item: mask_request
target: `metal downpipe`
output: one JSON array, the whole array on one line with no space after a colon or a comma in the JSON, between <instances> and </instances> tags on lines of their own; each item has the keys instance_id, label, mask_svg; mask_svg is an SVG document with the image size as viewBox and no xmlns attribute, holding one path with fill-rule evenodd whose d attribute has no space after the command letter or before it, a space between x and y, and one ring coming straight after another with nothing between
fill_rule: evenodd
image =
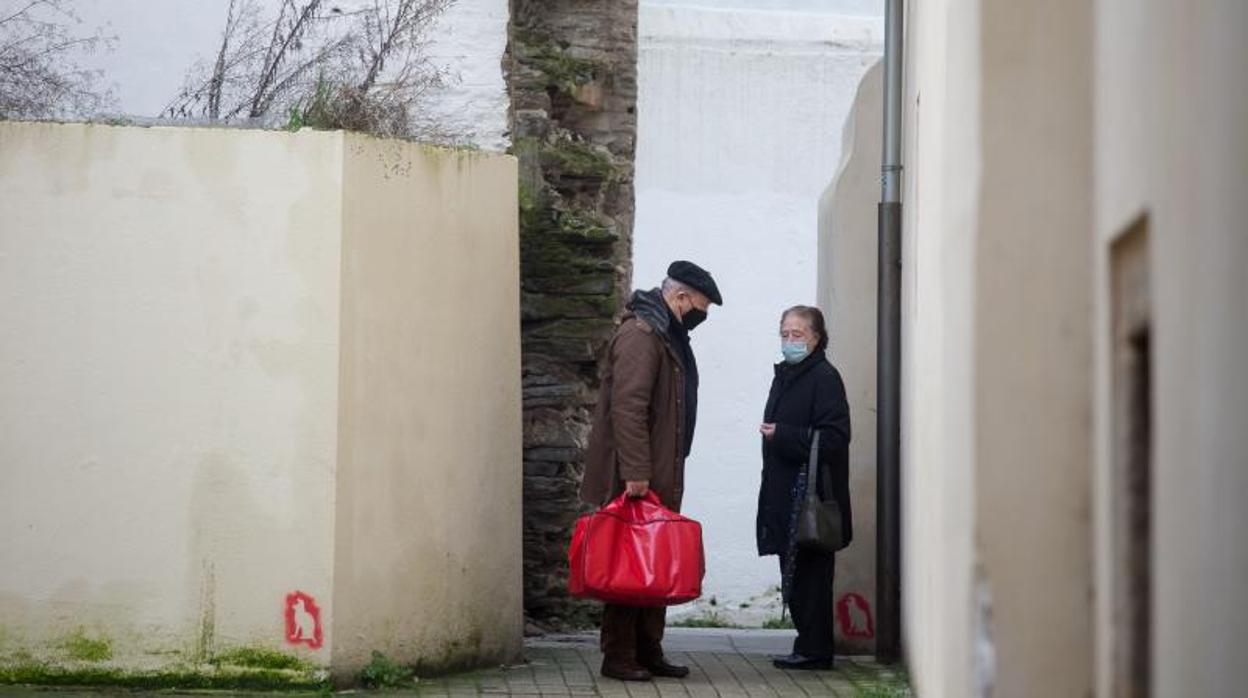
<instances>
[{"instance_id":1,"label":"metal downpipe","mask_svg":"<svg viewBox=\"0 0 1248 698\"><path fill-rule=\"evenodd\" d=\"M882 167L882 195L878 210L877 409L877 477L876 654L883 661L897 661L901 655L900 483L901 267L901 150L903 27L903 0L887 0L885 26L883 150Z\"/></svg>"}]
</instances>

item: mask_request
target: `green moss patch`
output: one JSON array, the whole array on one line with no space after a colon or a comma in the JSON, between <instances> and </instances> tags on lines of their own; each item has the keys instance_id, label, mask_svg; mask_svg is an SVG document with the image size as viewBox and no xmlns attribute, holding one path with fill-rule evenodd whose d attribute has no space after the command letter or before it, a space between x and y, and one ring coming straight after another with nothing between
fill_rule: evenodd
<instances>
[{"instance_id":1,"label":"green moss patch","mask_svg":"<svg viewBox=\"0 0 1248 698\"><path fill-rule=\"evenodd\" d=\"M589 83L605 73L605 65L599 62L575 57L570 54L566 47L539 33L529 30L517 29L513 38L523 60L533 67L542 77L545 84L566 92L571 92L577 87Z\"/></svg>"},{"instance_id":2,"label":"green moss patch","mask_svg":"<svg viewBox=\"0 0 1248 698\"><path fill-rule=\"evenodd\" d=\"M297 657L288 654L262 647L240 647L215 654L208 662L214 666L240 667L244 668L301 671L311 671L315 668L309 663Z\"/></svg>"},{"instance_id":3,"label":"green moss patch","mask_svg":"<svg viewBox=\"0 0 1248 698\"><path fill-rule=\"evenodd\" d=\"M445 643L440 650L431 653L415 664L407 664L394 659L377 650L372 651L370 660L361 670L357 677L358 683L366 688L377 689L407 687L424 679L434 678L457 674L477 669L483 665L497 665L495 659L481 653L482 637L480 631L472 631L462 640L452 640Z\"/></svg>"},{"instance_id":4,"label":"green moss patch","mask_svg":"<svg viewBox=\"0 0 1248 698\"><path fill-rule=\"evenodd\" d=\"M113 653L111 641L106 637L88 637L83 629L79 629L72 634L63 639L59 645L71 660L86 662L102 662L112 659Z\"/></svg>"},{"instance_id":5,"label":"green moss patch","mask_svg":"<svg viewBox=\"0 0 1248 698\"><path fill-rule=\"evenodd\" d=\"M542 163L549 170L573 176L606 180L612 179L616 173L616 168L609 153L603 149L582 142L570 140L563 140L547 146L542 153Z\"/></svg>"},{"instance_id":6,"label":"green moss patch","mask_svg":"<svg viewBox=\"0 0 1248 698\"><path fill-rule=\"evenodd\" d=\"M853 685L855 692L855 698L912 698L913 692L909 685L908 676L904 668L894 668L871 663L861 663L854 661L838 661L837 668Z\"/></svg>"},{"instance_id":7,"label":"green moss patch","mask_svg":"<svg viewBox=\"0 0 1248 698\"><path fill-rule=\"evenodd\" d=\"M359 684L372 689L397 687L411 682L415 676L415 670L392 659L381 652L374 650L371 654L371 661L363 667L358 676Z\"/></svg>"},{"instance_id":8,"label":"green moss patch","mask_svg":"<svg viewBox=\"0 0 1248 698\"><path fill-rule=\"evenodd\" d=\"M515 140L511 150L517 157L534 156L538 158L547 176L570 176L589 179L612 180L617 176L617 168L610 153L606 149L565 136L543 140L531 137L522 137Z\"/></svg>"},{"instance_id":9,"label":"green moss patch","mask_svg":"<svg viewBox=\"0 0 1248 698\"><path fill-rule=\"evenodd\" d=\"M697 616L693 616L679 619L669 624L674 627L697 628L739 628L740 626L729 621L724 618L717 612L713 611L707 614Z\"/></svg>"},{"instance_id":10,"label":"green moss patch","mask_svg":"<svg viewBox=\"0 0 1248 698\"><path fill-rule=\"evenodd\" d=\"M238 671L216 670L203 671L188 667L148 672L131 672L119 669L96 667L59 667L37 662L30 662L0 667L0 684L17 684L51 686L101 686L145 690L175 689L198 690L252 690L256 691L289 690L322 690L330 687L327 680L295 672L269 669Z\"/></svg>"},{"instance_id":11,"label":"green moss patch","mask_svg":"<svg viewBox=\"0 0 1248 698\"><path fill-rule=\"evenodd\" d=\"M791 617L787 616L783 617L775 617L765 620L762 626L765 629L794 629L795 626Z\"/></svg>"},{"instance_id":12,"label":"green moss patch","mask_svg":"<svg viewBox=\"0 0 1248 698\"><path fill-rule=\"evenodd\" d=\"M59 643L68 661L51 661L35 658L28 652L13 653L0 666L0 684L19 684L45 686L102 687L138 690L182 689L186 690L323 691L330 686L326 672L299 658L266 648L240 647L215 654L205 663L179 663L152 670L135 670L102 664L113 657L111 642L106 638L90 637L79 631Z\"/></svg>"}]
</instances>

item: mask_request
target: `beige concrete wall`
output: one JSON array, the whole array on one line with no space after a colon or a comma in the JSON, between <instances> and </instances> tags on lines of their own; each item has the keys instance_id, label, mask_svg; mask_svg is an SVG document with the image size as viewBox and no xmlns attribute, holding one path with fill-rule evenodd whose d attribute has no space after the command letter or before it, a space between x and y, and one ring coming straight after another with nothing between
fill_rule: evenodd
<instances>
[{"instance_id":1,"label":"beige concrete wall","mask_svg":"<svg viewBox=\"0 0 1248 698\"><path fill-rule=\"evenodd\" d=\"M1081 695L1089 684L1087 498L1088 449L1087 244L1090 221L1086 154L1089 147L1090 95L1076 68L1090 50L1087 33L1063 31L1064 23L1081 21L1076 3L1051 4L1047 14L1032 7L955 0L907 6L903 250L903 593L906 650L921 695ZM1061 278L1065 292L1048 293L1048 279Z\"/></svg>"},{"instance_id":2,"label":"beige concrete wall","mask_svg":"<svg viewBox=\"0 0 1248 698\"><path fill-rule=\"evenodd\" d=\"M522 636L519 273L515 161L508 159L430 150L414 145L351 136L346 143L344 219L342 399L334 605L339 616L337 630L353 642L335 649L334 668L346 674L367 661L371 649L436 670L518 657Z\"/></svg>"},{"instance_id":3,"label":"beige concrete wall","mask_svg":"<svg viewBox=\"0 0 1248 698\"><path fill-rule=\"evenodd\" d=\"M876 545L876 326L877 272L872 261L878 252L876 202L879 197L883 79L882 62L877 62L863 77L843 131L842 160L837 176L824 192L819 203L819 251L818 300L829 324L831 337L829 357L842 373L850 406L853 437L850 447L850 482L855 538L853 544L838 556L834 586L836 599L843 600L847 594L856 594L868 603L870 622L851 601L849 621L842 617L837 624L837 650L846 654L874 653L874 638L865 632L874 628ZM846 624L852 624L848 638L845 632Z\"/></svg>"},{"instance_id":4,"label":"beige concrete wall","mask_svg":"<svg viewBox=\"0 0 1248 698\"><path fill-rule=\"evenodd\" d=\"M903 266L902 324L903 348L902 381L903 637L917 692L924 696L967 696L973 691L974 561L973 540L974 462L972 409L974 255L977 232L980 142L978 136L979 2L948 1L908 3L904 99Z\"/></svg>"},{"instance_id":5,"label":"beige concrete wall","mask_svg":"<svg viewBox=\"0 0 1248 698\"><path fill-rule=\"evenodd\" d=\"M282 134L239 131L0 123L0 484L0 622L8 649L27 646L39 657L55 656L57 638L80 628L93 637L110 638L120 658L175 651L185 656L239 644L284 647L284 594L300 589L321 601L328 627L333 558L334 469L336 460L341 176L341 136L327 133ZM330 642L310 657L327 662Z\"/></svg>"},{"instance_id":6,"label":"beige concrete wall","mask_svg":"<svg viewBox=\"0 0 1248 698\"><path fill-rule=\"evenodd\" d=\"M1239 591L1248 572L1248 549L1238 540L1247 523L1248 373L1241 364L1248 351L1248 241L1243 222L1248 216L1248 93L1241 89L1248 53L1238 35L1248 23L1248 5L1211 0L1182 4L1117 0L995 3L950 0L907 7L903 291L903 575L906 648L916 688L924 696L1120 695L1113 679L1116 624L1114 511L1123 503L1113 470L1116 400L1111 349L1113 247L1129 229L1146 230L1151 317L1151 636L1152 696L1240 694L1248 607ZM825 259L821 274L836 288L837 269Z\"/></svg>"},{"instance_id":7,"label":"beige concrete wall","mask_svg":"<svg viewBox=\"0 0 1248 698\"><path fill-rule=\"evenodd\" d=\"M519 321L515 162L504 156L437 150L343 134L0 123L0 519L0 661L25 648L40 659L65 660L59 640L76 631L111 640L121 667L184 663L239 644L283 649L351 674L374 648L428 668L515 658L521 639ZM320 609L323 646L288 643L284 618L287 593L307 593Z\"/></svg>"},{"instance_id":8,"label":"beige concrete wall","mask_svg":"<svg viewBox=\"0 0 1248 698\"><path fill-rule=\"evenodd\" d=\"M1244 221L1248 219L1248 92L1241 88L1248 65L1248 49L1239 37L1248 22L1248 6L1233 0L1138 4L1101 0L1097 4L1096 118L1095 181L1097 212L1094 250L1097 357L1096 444L1098 694L1110 695L1114 636L1111 564L1115 552L1110 531L1113 501L1111 416L1116 408L1110 381L1110 247L1135 221L1145 221L1150 258L1153 373L1152 412L1152 637L1153 695L1229 696L1242 694L1248 611L1242 592L1248 573L1248 549L1240 535L1248 526L1248 429L1248 375L1242 360L1248 353L1248 241Z\"/></svg>"},{"instance_id":9,"label":"beige concrete wall","mask_svg":"<svg viewBox=\"0 0 1248 698\"><path fill-rule=\"evenodd\" d=\"M983 582L991 598L990 632L996 658L995 695L1084 696L1092 690L1090 498L1091 480L1091 266L1088 253L1092 226L1091 163L1092 137L1092 7L1083 0L983 3L982 23L981 108L982 168L976 274L976 532Z\"/></svg>"},{"instance_id":10,"label":"beige concrete wall","mask_svg":"<svg viewBox=\"0 0 1248 698\"><path fill-rule=\"evenodd\" d=\"M1089 189L1090 107L1089 77L1083 71L1090 51L1090 14L1076 2L999 4L954 1L908 6L903 267L903 420L904 592L906 645L919 692L924 695L1083 695L1090 686L1090 559L1088 539L1090 360L1088 326L1090 199Z\"/></svg>"}]
</instances>

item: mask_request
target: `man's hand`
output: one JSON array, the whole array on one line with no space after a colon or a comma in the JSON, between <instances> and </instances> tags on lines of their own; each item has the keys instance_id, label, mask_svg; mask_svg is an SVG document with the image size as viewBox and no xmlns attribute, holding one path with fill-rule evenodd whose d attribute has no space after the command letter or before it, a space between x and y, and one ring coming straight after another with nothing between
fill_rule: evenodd
<instances>
[{"instance_id":1,"label":"man's hand","mask_svg":"<svg viewBox=\"0 0 1248 698\"><path fill-rule=\"evenodd\" d=\"M626 481L626 494L631 498L640 498L645 496L649 490L649 480L640 480L636 481Z\"/></svg>"},{"instance_id":2,"label":"man's hand","mask_svg":"<svg viewBox=\"0 0 1248 698\"><path fill-rule=\"evenodd\" d=\"M760 432L764 437L765 439L770 440L774 437L776 429L776 423L763 423L760 427Z\"/></svg>"}]
</instances>

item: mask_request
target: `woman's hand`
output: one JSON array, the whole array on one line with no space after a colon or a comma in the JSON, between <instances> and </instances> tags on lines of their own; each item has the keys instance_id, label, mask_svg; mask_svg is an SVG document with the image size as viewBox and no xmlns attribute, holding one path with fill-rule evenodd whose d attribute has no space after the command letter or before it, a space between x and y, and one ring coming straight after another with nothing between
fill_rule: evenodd
<instances>
[{"instance_id":1,"label":"woman's hand","mask_svg":"<svg viewBox=\"0 0 1248 698\"><path fill-rule=\"evenodd\" d=\"M640 481L627 481L625 484L628 497L633 498L642 498L649 492L649 480L642 480Z\"/></svg>"},{"instance_id":2,"label":"woman's hand","mask_svg":"<svg viewBox=\"0 0 1248 698\"><path fill-rule=\"evenodd\" d=\"M760 427L760 432L766 440L770 440L774 437L776 429L776 423L763 423Z\"/></svg>"}]
</instances>

